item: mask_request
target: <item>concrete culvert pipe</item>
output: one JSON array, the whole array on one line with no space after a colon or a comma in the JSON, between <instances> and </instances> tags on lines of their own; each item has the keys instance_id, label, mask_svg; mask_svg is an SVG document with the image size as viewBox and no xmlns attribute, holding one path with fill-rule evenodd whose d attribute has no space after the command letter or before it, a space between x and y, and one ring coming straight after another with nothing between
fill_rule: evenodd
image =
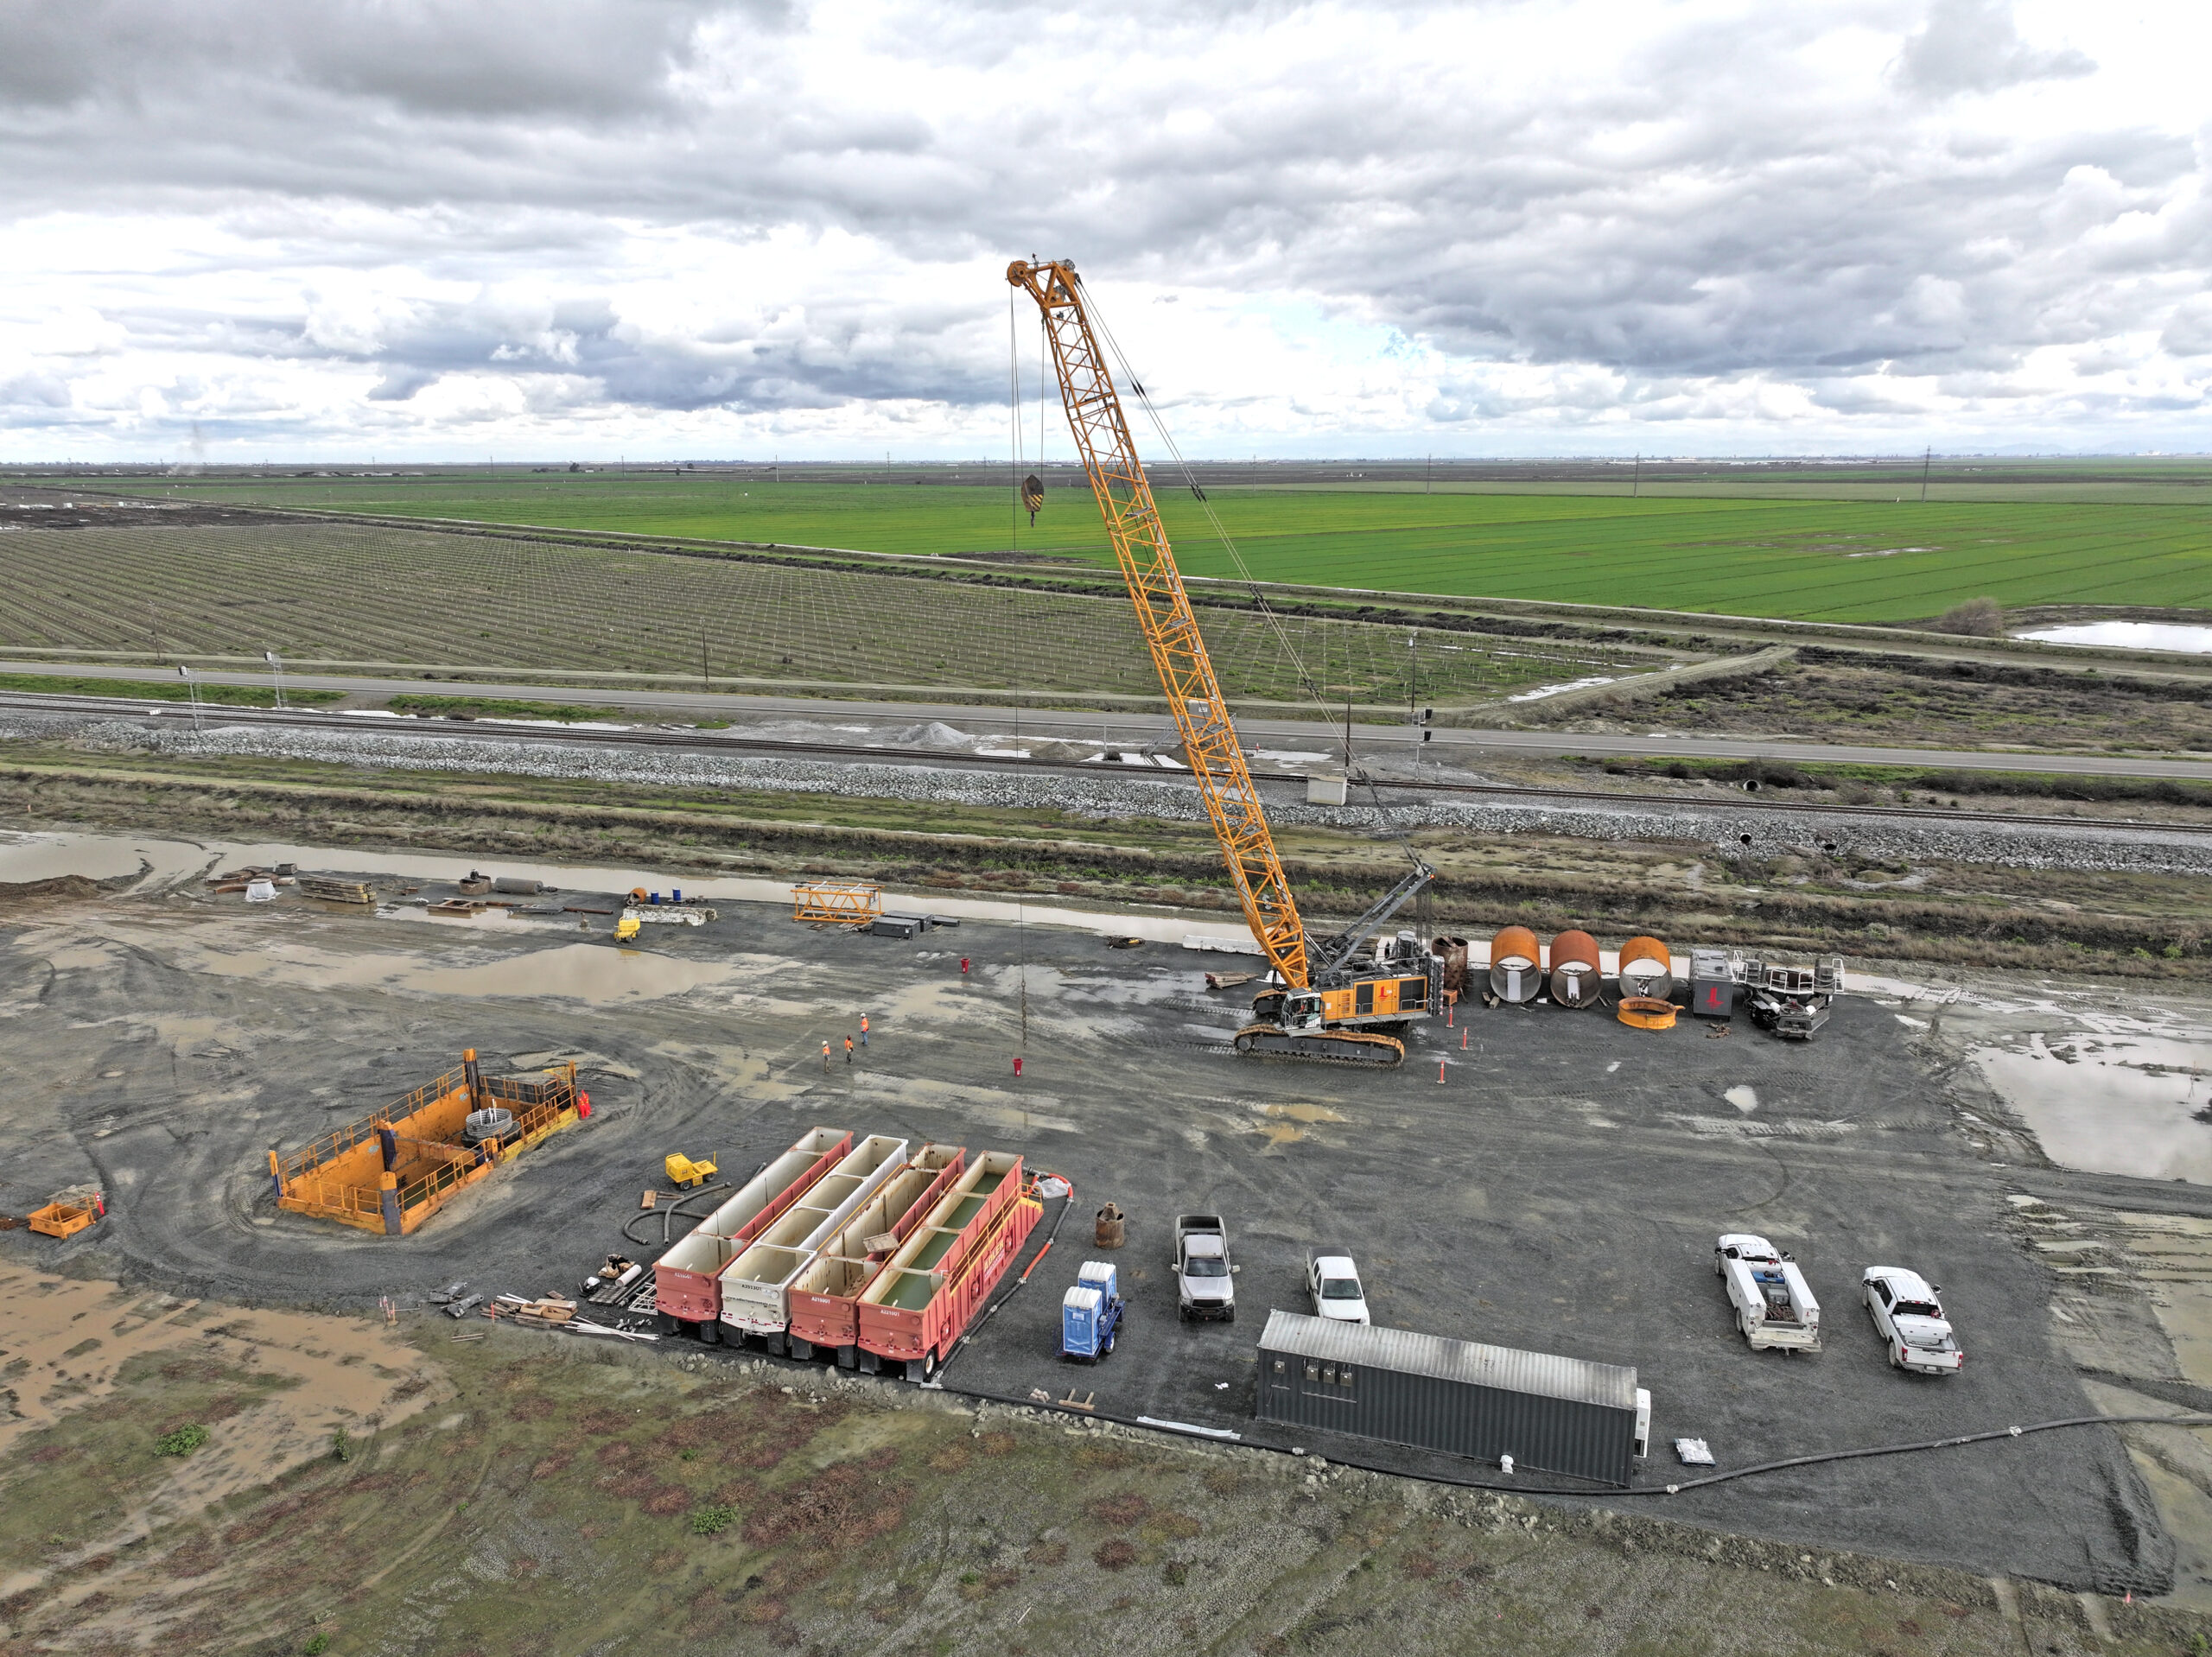
<instances>
[{"instance_id":1,"label":"concrete culvert pipe","mask_svg":"<svg viewBox=\"0 0 2212 1657\"><path fill-rule=\"evenodd\" d=\"M1579 1008L1592 1005L1599 1000L1602 982L1597 940L1585 931L1570 930L1554 936L1549 948L1549 981L1553 1000L1562 1006Z\"/></svg>"},{"instance_id":2,"label":"concrete culvert pipe","mask_svg":"<svg viewBox=\"0 0 2212 1657\"><path fill-rule=\"evenodd\" d=\"M1638 936L1625 942L1619 951L1618 973L1621 995L1664 1000L1670 996L1674 985L1670 949L1662 941L1649 936Z\"/></svg>"},{"instance_id":3,"label":"concrete culvert pipe","mask_svg":"<svg viewBox=\"0 0 2212 1657\"><path fill-rule=\"evenodd\" d=\"M1500 930L1492 939L1490 952L1489 978L1492 993L1505 1003L1521 1004L1533 1000L1544 987L1539 942L1534 932L1525 926L1510 925Z\"/></svg>"}]
</instances>

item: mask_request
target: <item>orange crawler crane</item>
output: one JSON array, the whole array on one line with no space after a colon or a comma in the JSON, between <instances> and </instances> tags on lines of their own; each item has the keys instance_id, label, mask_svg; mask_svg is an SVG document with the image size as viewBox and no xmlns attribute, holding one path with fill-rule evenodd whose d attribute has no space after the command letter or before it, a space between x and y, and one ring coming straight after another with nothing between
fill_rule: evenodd
<instances>
[{"instance_id":1,"label":"orange crawler crane","mask_svg":"<svg viewBox=\"0 0 2212 1657\"><path fill-rule=\"evenodd\" d=\"M1264 1057L1395 1065L1405 1057L1396 1031L1443 1010L1443 962L1409 935L1376 940L1380 925L1434 877L1423 864L1341 936L1310 938L1301 920L1175 561L1074 268L1064 260L1010 264L1007 282L1031 295L1041 310L1070 425L1207 810L1251 931L1281 981L1255 998L1255 1019L1235 1038L1238 1051Z\"/></svg>"}]
</instances>

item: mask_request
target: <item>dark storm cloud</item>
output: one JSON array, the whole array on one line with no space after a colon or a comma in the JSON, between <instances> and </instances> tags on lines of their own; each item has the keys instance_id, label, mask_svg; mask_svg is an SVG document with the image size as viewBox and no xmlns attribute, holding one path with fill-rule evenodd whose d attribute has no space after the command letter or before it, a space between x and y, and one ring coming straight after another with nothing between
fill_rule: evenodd
<instances>
[{"instance_id":1,"label":"dark storm cloud","mask_svg":"<svg viewBox=\"0 0 2212 1657\"><path fill-rule=\"evenodd\" d=\"M374 368L372 399L397 409L448 376L491 371L542 380L556 399L675 410L814 409L875 397L988 404L1002 397L987 329L907 294L897 268L1014 252L1076 252L1093 274L1241 294L1294 294L1402 331L1462 362L1601 367L1630 406L1707 377L1774 376L1837 411L1889 406L1887 391L1847 390L1878 375L2002 376L2037 352L2161 327L2177 353L2206 337L2199 313L2166 314L2212 268L2212 233L2190 136L2124 123L2082 130L2011 127L1982 112L1987 94L2097 73L2081 51L2024 38L2004 0L1812 3L1664 20L1624 44L1551 39L1562 61L1586 46L1605 66L1578 79L1552 62L1491 63L1546 12L1530 5L1376 8L1316 48L1310 8L1154 3L1060 16L1027 4L851 11L698 0L383 0L302 7L273 0L97 0L68 8L0 0L0 199L16 213L205 212L267 250L267 266L395 267L489 289L526 279L554 301L413 297L341 339L306 316L240 307L219 317L142 310L124 319L134 341ZM603 273L637 225L749 243L782 232L862 238L887 255L806 294L803 316L753 315L740 291L720 321L681 337L613 304ZM1439 387L1431 418L1490 420L1514 401L1470 379ZM1826 42L1857 29L1890 42L1857 68L1831 68ZM846 86L842 70L860 56L902 72ZM1445 33L1401 45L1367 38L1443 20Z\"/></svg>"},{"instance_id":2,"label":"dark storm cloud","mask_svg":"<svg viewBox=\"0 0 2212 1657\"><path fill-rule=\"evenodd\" d=\"M552 114L598 121L649 110L665 102L669 73L686 61L699 21L727 8L701 0L568 0L550 5L513 0L470 0L465 4L344 0L305 6L282 0L197 0L187 6L155 0L75 0L65 6L33 0L0 0L0 93L16 111L92 109L114 113L133 100L154 110L201 103L219 124L223 111L207 93L251 88L250 102L286 92L372 100L405 112L442 115ZM772 18L781 8L747 9Z\"/></svg>"}]
</instances>

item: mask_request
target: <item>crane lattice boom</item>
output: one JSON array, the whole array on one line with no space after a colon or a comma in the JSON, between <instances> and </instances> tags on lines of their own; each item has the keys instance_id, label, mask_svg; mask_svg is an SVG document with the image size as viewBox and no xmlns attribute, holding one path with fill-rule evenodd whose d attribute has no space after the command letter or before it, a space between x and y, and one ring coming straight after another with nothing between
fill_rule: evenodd
<instances>
[{"instance_id":1,"label":"crane lattice boom","mask_svg":"<svg viewBox=\"0 0 2212 1657\"><path fill-rule=\"evenodd\" d=\"M1135 448L1122 403L1082 299L1079 278L1066 262L1015 262L1007 268L1008 283L1030 293L1043 314L1069 422L1188 758L1253 935L1288 986L1302 990L1309 981L1304 928Z\"/></svg>"}]
</instances>

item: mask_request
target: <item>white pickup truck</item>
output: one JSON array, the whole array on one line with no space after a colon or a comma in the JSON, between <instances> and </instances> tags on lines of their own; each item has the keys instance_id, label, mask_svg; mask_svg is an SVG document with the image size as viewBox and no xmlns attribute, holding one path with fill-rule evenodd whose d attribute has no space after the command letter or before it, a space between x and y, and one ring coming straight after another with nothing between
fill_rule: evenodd
<instances>
[{"instance_id":1,"label":"white pickup truck","mask_svg":"<svg viewBox=\"0 0 2212 1657\"><path fill-rule=\"evenodd\" d=\"M1230 1261L1224 1220L1217 1215L1186 1214L1178 1216L1175 1223L1176 1254L1173 1263L1178 1286L1179 1317L1185 1320L1205 1317L1235 1320L1234 1269Z\"/></svg>"},{"instance_id":2,"label":"white pickup truck","mask_svg":"<svg viewBox=\"0 0 2212 1657\"><path fill-rule=\"evenodd\" d=\"M1717 1241L1714 1255L1716 1274L1725 1280L1738 1329L1751 1349L1818 1351L1821 1348L1820 1307L1799 1267L1789 1255L1777 1251L1768 1239L1751 1234L1723 1234Z\"/></svg>"},{"instance_id":3,"label":"white pickup truck","mask_svg":"<svg viewBox=\"0 0 2212 1657\"><path fill-rule=\"evenodd\" d=\"M1863 1294L1871 1321L1884 1339L1891 1367L1916 1373L1939 1374L1959 1373L1965 1359L1940 1300L1940 1289L1906 1268L1878 1266L1866 1268L1862 1276Z\"/></svg>"}]
</instances>

